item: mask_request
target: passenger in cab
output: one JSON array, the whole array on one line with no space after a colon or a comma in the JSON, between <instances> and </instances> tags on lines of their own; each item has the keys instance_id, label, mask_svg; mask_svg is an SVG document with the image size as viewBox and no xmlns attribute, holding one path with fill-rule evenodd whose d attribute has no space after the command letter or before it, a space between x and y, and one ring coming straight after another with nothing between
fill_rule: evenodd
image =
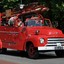
<instances>
[{"instance_id":1,"label":"passenger in cab","mask_svg":"<svg viewBox=\"0 0 64 64\"><path fill-rule=\"evenodd\" d=\"M23 24L20 18L19 17L20 14L17 14L13 16L9 19L8 24L8 25L17 27L22 26L23 26Z\"/></svg>"},{"instance_id":2,"label":"passenger in cab","mask_svg":"<svg viewBox=\"0 0 64 64\"><path fill-rule=\"evenodd\" d=\"M35 18L37 17L35 17L30 19L26 22L26 26L32 26L30 27L35 26L42 26L42 22L37 19Z\"/></svg>"},{"instance_id":3,"label":"passenger in cab","mask_svg":"<svg viewBox=\"0 0 64 64\"><path fill-rule=\"evenodd\" d=\"M37 27L38 26L42 26L42 21L40 17L38 16L35 17L33 16L30 18L35 21Z\"/></svg>"},{"instance_id":4,"label":"passenger in cab","mask_svg":"<svg viewBox=\"0 0 64 64\"><path fill-rule=\"evenodd\" d=\"M24 26L23 21L22 23L21 19L18 18L15 23L16 28L17 27L21 27Z\"/></svg>"},{"instance_id":5,"label":"passenger in cab","mask_svg":"<svg viewBox=\"0 0 64 64\"><path fill-rule=\"evenodd\" d=\"M29 22L30 18L26 18L25 22L25 26L29 25L28 24L28 20Z\"/></svg>"},{"instance_id":6,"label":"passenger in cab","mask_svg":"<svg viewBox=\"0 0 64 64\"><path fill-rule=\"evenodd\" d=\"M9 19L8 24L9 26L13 26L15 22L18 17L15 15L11 15L13 16Z\"/></svg>"}]
</instances>

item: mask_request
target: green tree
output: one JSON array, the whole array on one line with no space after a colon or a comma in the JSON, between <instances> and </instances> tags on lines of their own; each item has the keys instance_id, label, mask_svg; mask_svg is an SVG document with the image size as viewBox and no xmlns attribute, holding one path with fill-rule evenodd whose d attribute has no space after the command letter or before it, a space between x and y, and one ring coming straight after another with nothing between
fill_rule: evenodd
<instances>
[{"instance_id":1,"label":"green tree","mask_svg":"<svg viewBox=\"0 0 64 64\"><path fill-rule=\"evenodd\" d=\"M3 8L6 9L17 7L17 5L19 2L19 0L4 0L0 1L0 6L2 3Z\"/></svg>"},{"instance_id":2,"label":"green tree","mask_svg":"<svg viewBox=\"0 0 64 64\"><path fill-rule=\"evenodd\" d=\"M64 26L63 28L64 22L64 1L62 0L39 0L40 3L48 7L49 7L50 10L49 11L47 14L52 21L58 21L59 25L59 28L63 30Z\"/></svg>"}]
</instances>

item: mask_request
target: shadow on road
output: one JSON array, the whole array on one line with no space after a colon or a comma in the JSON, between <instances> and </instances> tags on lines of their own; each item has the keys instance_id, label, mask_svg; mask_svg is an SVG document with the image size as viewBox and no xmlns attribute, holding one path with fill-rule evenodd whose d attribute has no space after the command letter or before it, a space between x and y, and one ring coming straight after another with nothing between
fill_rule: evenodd
<instances>
[{"instance_id":1,"label":"shadow on road","mask_svg":"<svg viewBox=\"0 0 64 64\"><path fill-rule=\"evenodd\" d=\"M21 52L12 50L9 51L9 50L5 53L1 53L4 55L16 56L17 57L28 58L26 53L25 52ZM45 53L39 54L39 58L37 59L51 59L55 58L59 58L61 57L57 57L54 53L53 55L53 52L49 53Z\"/></svg>"}]
</instances>

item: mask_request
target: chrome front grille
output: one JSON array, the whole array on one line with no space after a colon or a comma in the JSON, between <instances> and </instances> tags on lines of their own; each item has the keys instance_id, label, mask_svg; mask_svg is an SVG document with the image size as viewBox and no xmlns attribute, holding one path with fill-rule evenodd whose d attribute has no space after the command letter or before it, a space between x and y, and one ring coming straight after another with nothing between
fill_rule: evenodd
<instances>
[{"instance_id":1,"label":"chrome front grille","mask_svg":"<svg viewBox=\"0 0 64 64\"><path fill-rule=\"evenodd\" d=\"M46 45L57 45L57 43L59 43L63 44L64 42L64 38L48 38L47 40L48 44Z\"/></svg>"}]
</instances>

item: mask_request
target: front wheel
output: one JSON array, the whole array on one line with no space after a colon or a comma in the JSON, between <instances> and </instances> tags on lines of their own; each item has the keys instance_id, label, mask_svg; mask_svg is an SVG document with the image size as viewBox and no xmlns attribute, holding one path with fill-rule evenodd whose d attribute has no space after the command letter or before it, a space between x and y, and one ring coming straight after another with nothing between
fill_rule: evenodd
<instances>
[{"instance_id":1,"label":"front wheel","mask_svg":"<svg viewBox=\"0 0 64 64\"><path fill-rule=\"evenodd\" d=\"M38 58L39 54L38 53L37 48L35 48L33 44L31 44L27 46L27 53L29 58L34 59Z\"/></svg>"},{"instance_id":2,"label":"front wheel","mask_svg":"<svg viewBox=\"0 0 64 64\"><path fill-rule=\"evenodd\" d=\"M55 54L59 57L64 57L64 50L59 50L55 51Z\"/></svg>"}]
</instances>

